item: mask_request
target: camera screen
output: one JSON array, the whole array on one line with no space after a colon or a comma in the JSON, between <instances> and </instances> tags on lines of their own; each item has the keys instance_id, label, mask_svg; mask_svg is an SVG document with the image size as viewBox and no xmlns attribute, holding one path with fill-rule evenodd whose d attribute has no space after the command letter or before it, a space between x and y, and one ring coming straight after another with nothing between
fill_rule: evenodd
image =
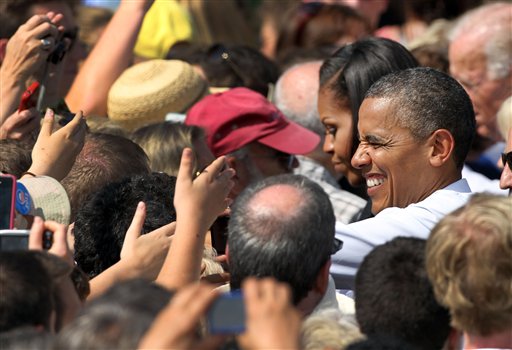
<instances>
[{"instance_id":1,"label":"camera screen","mask_svg":"<svg viewBox=\"0 0 512 350\"><path fill-rule=\"evenodd\" d=\"M8 177L0 177L0 221L0 229L9 229L11 214L12 195L13 185L13 180Z\"/></svg>"},{"instance_id":2,"label":"camera screen","mask_svg":"<svg viewBox=\"0 0 512 350\"><path fill-rule=\"evenodd\" d=\"M221 295L213 304L208 313L208 320L209 328L211 333L224 333L233 334L243 332L245 329L245 308L242 295L237 292L234 293Z\"/></svg>"},{"instance_id":3,"label":"camera screen","mask_svg":"<svg viewBox=\"0 0 512 350\"><path fill-rule=\"evenodd\" d=\"M7 233L3 234L0 234L0 251L6 251L27 250L28 248L28 234L24 235L17 234L15 235Z\"/></svg>"}]
</instances>

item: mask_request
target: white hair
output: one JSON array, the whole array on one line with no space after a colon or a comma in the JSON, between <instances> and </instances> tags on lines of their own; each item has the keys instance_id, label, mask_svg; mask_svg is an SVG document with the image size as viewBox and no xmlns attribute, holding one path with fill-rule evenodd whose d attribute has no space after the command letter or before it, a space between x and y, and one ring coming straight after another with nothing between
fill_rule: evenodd
<instances>
[{"instance_id":1,"label":"white hair","mask_svg":"<svg viewBox=\"0 0 512 350\"><path fill-rule=\"evenodd\" d=\"M324 349L343 350L349 345L357 341L364 339L364 335L360 331L358 326L352 315L341 314L338 310L330 310L329 314L326 309L322 312L308 317L303 323L301 329L301 348L304 350L313 350Z\"/></svg>"},{"instance_id":2,"label":"white hair","mask_svg":"<svg viewBox=\"0 0 512 350\"><path fill-rule=\"evenodd\" d=\"M273 100L278 109L289 119L302 126L322 136L324 135L324 128L321 123L319 118L317 106L319 85L319 72L322 61L312 61L310 62L300 63L293 66L286 70L280 77L276 83Z\"/></svg>"},{"instance_id":3,"label":"white hair","mask_svg":"<svg viewBox=\"0 0 512 350\"><path fill-rule=\"evenodd\" d=\"M464 14L459 18L449 34L449 40L452 42L462 37L469 37L474 38L474 45L478 45L482 41L487 63L487 70L488 74L491 79L500 79L508 76L512 68L512 3L498 2L481 6Z\"/></svg>"}]
</instances>

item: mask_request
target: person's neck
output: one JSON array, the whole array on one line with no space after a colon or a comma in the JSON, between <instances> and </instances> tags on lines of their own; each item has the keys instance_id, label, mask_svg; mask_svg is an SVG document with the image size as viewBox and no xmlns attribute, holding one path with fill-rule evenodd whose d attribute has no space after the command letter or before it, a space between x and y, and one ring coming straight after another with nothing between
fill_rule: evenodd
<instances>
[{"instance_id":1,"label":"person's neck","mask_svg":"<svg viewBox=\"0 0 512 350\"><path fill-rule=\"evenodd\" d=\"M444 170L440 169L440 171L436 172L431 178L430 176L431 181L426 180L425 184L426 183L430 183L430 186L426 187L425 186L425 190L420 198L416 198L416 201L412 201L411 203L417 203L425 199L437 191L445 188L454 183L458 181L462 178L460 170L453 169L445 167Z\"/></svg>"},{"instance_id":2,"label":"person's neck","mask_svg":"<svg viewBox=\"0 0 512 350\"><path fill-rule=\"evenodd\" d=\"M512 327L498 333L494 333L488 336L481 336L464 333L464 348L467 349L492 348L508 349L512 349Z\"/></svg>"},{"instance_id":3,"label":"person's neck","mask_svg":"<svg viewBox=\"0 0 512 350\"><path fill-rule=\"evenodd\" d=\"M300 301L297 305L297 309L301 312L303 316L308 316L314 311L317 306L321 301L323 297L324 296L314 291L310 291L307 296Z\"/></svg>"}]
</instances>

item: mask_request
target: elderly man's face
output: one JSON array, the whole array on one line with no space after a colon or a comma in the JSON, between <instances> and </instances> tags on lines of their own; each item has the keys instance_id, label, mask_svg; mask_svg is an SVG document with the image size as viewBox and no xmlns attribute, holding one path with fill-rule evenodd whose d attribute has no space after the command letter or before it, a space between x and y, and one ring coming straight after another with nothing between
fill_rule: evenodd
<instances>
[{"instance_id":1,"label":"elderly man's face","mask_svg":"<svg viewBox=\"0 0 512 350\"><path fill-rule=\"evenodd\" d=\"M497 128L496 115L502 103L511 93L510 73L507 77L499 79L490 79L487 69L487 60L483 51L484 43L477 45L468 38L462 37L451 43L449 50L450 71L451 75L460 82L470 97L474 107L477 125L477 133L483 137L489 138L495 141L499 141L499 133Z\"/></svg>"},{"instance_id":2,"label":"elderly man's face","mask_svg":"<svg viewBox=\"0 0 512 350\"><path fill-rule=\"evenodd\" d=\"M417 141L408 129L396 125L395 110L389 104L389 100L381 98L366 98L360 107L358 128L360 137L360 144L352 159L352 166L361 169L363 176L366 180L368 194L372 202L372 211L375 215L387 207L405 207L410 204L419 202L430 194L435 186L430 175L432 167L429 162L429 151L426 143Z\"/></svg>"},{"instance_id":3,"label":"elderly man's face","mask_svg":"<svg viewBox=\"0 0 512 350\"><path fill-rule=\"evenodd\" d=\"M295 156L283 153L274 149L257 142L254 142L247 145L247 154L243 159L239 159L235 169L236 173L235 177L236 181L230 197L234 198L246 187L250 184L271 176L290 173L300 164Z\"/></svg>"}]
</instances>

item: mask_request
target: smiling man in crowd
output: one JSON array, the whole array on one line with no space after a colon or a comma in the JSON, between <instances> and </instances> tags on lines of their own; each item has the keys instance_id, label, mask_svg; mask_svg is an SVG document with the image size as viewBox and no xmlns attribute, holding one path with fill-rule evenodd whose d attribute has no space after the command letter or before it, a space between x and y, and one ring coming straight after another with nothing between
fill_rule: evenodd
<instances>
[{"instance_id":1,"label":"smiling man in crowd","mask_svg":"<svg viewBox=\"0 0 512 350\"><path fill-rule=\"evenodd\" d=\"M370 88L360 108L358 128L360 144L352 160L352 166L361 169L367 183L369 196L372 202L372 211L376 217L347 225L337 223L336 237L344 242L344 250L333 256L331 270L338 288L353 288L354 276L365 255L375 247L399 236L411 236L426 239L434 225L447 214L465 204L471 195L471 191L465 180L461 178L461 170L470 147L475 130L475 118L470 99L462 87L451 77L430 68L414 68L387 75Z\"/></svg>"}]
</instances>

